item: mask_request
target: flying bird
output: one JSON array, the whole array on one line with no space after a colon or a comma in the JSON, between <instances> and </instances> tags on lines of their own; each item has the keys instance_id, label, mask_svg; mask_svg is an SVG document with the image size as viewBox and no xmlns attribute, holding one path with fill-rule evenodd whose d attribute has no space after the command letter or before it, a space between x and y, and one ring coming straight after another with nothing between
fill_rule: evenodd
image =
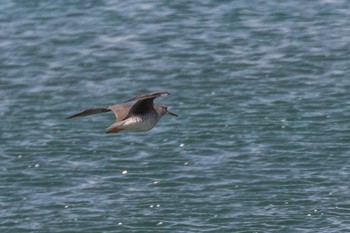
<instances>
[{"instance_id":1,"label":"flying bird","mask_svg":"<svg viewBox=\"0 0 350 233\"><path fill-rule=\"evenodd\" d=\"M144 95L137 96L122 103L105 107L93 108L87 109L83 111L68 117L65 119L69 119L83 116L87 116L100 113L112 111L116 117L116 122L111 125L106 129L106 133L131 132L139 132L151 130L159 121L162 116L169 114L177 117L178 115L168 110L167 106L163 105L155 104L153 102L156 98L169 95L169 93L161 91L162 92L156 92ZM136 101L133 105L127 103L127 102Z\"/></svg>"}]
</instances>

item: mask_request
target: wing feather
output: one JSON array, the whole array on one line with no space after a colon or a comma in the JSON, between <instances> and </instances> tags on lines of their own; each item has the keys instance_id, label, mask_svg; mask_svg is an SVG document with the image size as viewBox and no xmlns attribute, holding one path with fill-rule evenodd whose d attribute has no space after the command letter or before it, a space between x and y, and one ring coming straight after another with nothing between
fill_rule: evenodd
<instances>
[{"instance_id":1,"label":"wing feather","mask_svg":"<svg viewBox=\"0 0 350 233\"><path fill-rule=\"evenodd\" d=\"M116 121L118 122L124 120L128 115L130 111L131 107L130 105L126 104L116 104L118 105L113 105L108 108L114 113L116 117Z\"/></svg>"},{"instance_id":2,"label":"wing feather","mask_svg":"<svg viewBox=\"0 0 350 233\"><path fill-rule=\"evenodd\" d=\"M110 107L102 107L100 108L93 108L87 109L83 111L68 117L65 119L69 119L77 117L87 116L100 113L107 112L111 111L112 110L108 108Z\"/></svg>"}]
</instances>

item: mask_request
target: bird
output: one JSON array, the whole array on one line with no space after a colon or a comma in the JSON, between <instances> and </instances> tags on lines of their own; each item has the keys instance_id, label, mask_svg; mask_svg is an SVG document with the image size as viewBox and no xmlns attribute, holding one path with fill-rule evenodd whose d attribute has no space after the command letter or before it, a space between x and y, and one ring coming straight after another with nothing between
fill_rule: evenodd
<instances>
[{"instance_id":1,"label":"bird","mask_svg":"<svg viewBox=\"0 0 350 233\"><path fill-rule=\"evenodd\" d=\"M163 91L159 91L148 94L140 95L130 99L120 104L117 104L104 107L90 108L83 111L70 116L65 119L68 119L85 116L112 111L115 115L116 119L116 122L109 126L106 130L107 134L113 133L126 132L139 132L148 131L155 127L159 121L163 116L167 114L178 117L176 113L169 111L167 106L153 103L154 99L162 96L166 96L170 95L169 92ZM137 101L132 105L127 103L132 101Z\"/></svg>"}]
</instances>

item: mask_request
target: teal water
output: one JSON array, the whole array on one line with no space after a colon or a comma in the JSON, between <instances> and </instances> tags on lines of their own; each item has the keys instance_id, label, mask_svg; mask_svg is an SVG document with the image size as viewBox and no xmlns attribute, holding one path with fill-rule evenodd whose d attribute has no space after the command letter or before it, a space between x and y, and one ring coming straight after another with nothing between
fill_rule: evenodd
<instances>
[{"instance_id":1,"label":"teal water","mask_svg":"<svg viewBox=\"0 0 350 233\"><path fill-rule=\"evenodd\" d=\"M0 159L0 233L47 232L267 232L350 232L350 165L349 161L350 125L350 6L347 1L337 0L309 1L165 1L116 1L112 0L64 1L24 1L4 0L0 5L0 114L1 118ZM109 113L73 120L64 120L67 116L87 108L121 102L136 95L159 90L169 91L172 95L156 100L178 114L178 118L165 116L156 128L148 132L106 135L103 130L113 122L114 115Z\"/></svg>"}]
</instances>

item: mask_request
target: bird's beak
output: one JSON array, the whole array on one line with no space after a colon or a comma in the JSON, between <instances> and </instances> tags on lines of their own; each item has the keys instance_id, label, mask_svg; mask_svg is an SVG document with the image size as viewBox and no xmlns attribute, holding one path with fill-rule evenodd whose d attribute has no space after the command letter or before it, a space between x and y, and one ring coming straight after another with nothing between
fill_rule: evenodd
<instances>
[{"instance_id":1,"label":"bird's beak","mask_svg":"<svg viewBox=\"0 0 350 233\"><path fill-rule=\"evenodd\" d=\"M172 112L167 110L167 113L174 116L178 117L178 115Z\"/></svg>"}]
</instances>

